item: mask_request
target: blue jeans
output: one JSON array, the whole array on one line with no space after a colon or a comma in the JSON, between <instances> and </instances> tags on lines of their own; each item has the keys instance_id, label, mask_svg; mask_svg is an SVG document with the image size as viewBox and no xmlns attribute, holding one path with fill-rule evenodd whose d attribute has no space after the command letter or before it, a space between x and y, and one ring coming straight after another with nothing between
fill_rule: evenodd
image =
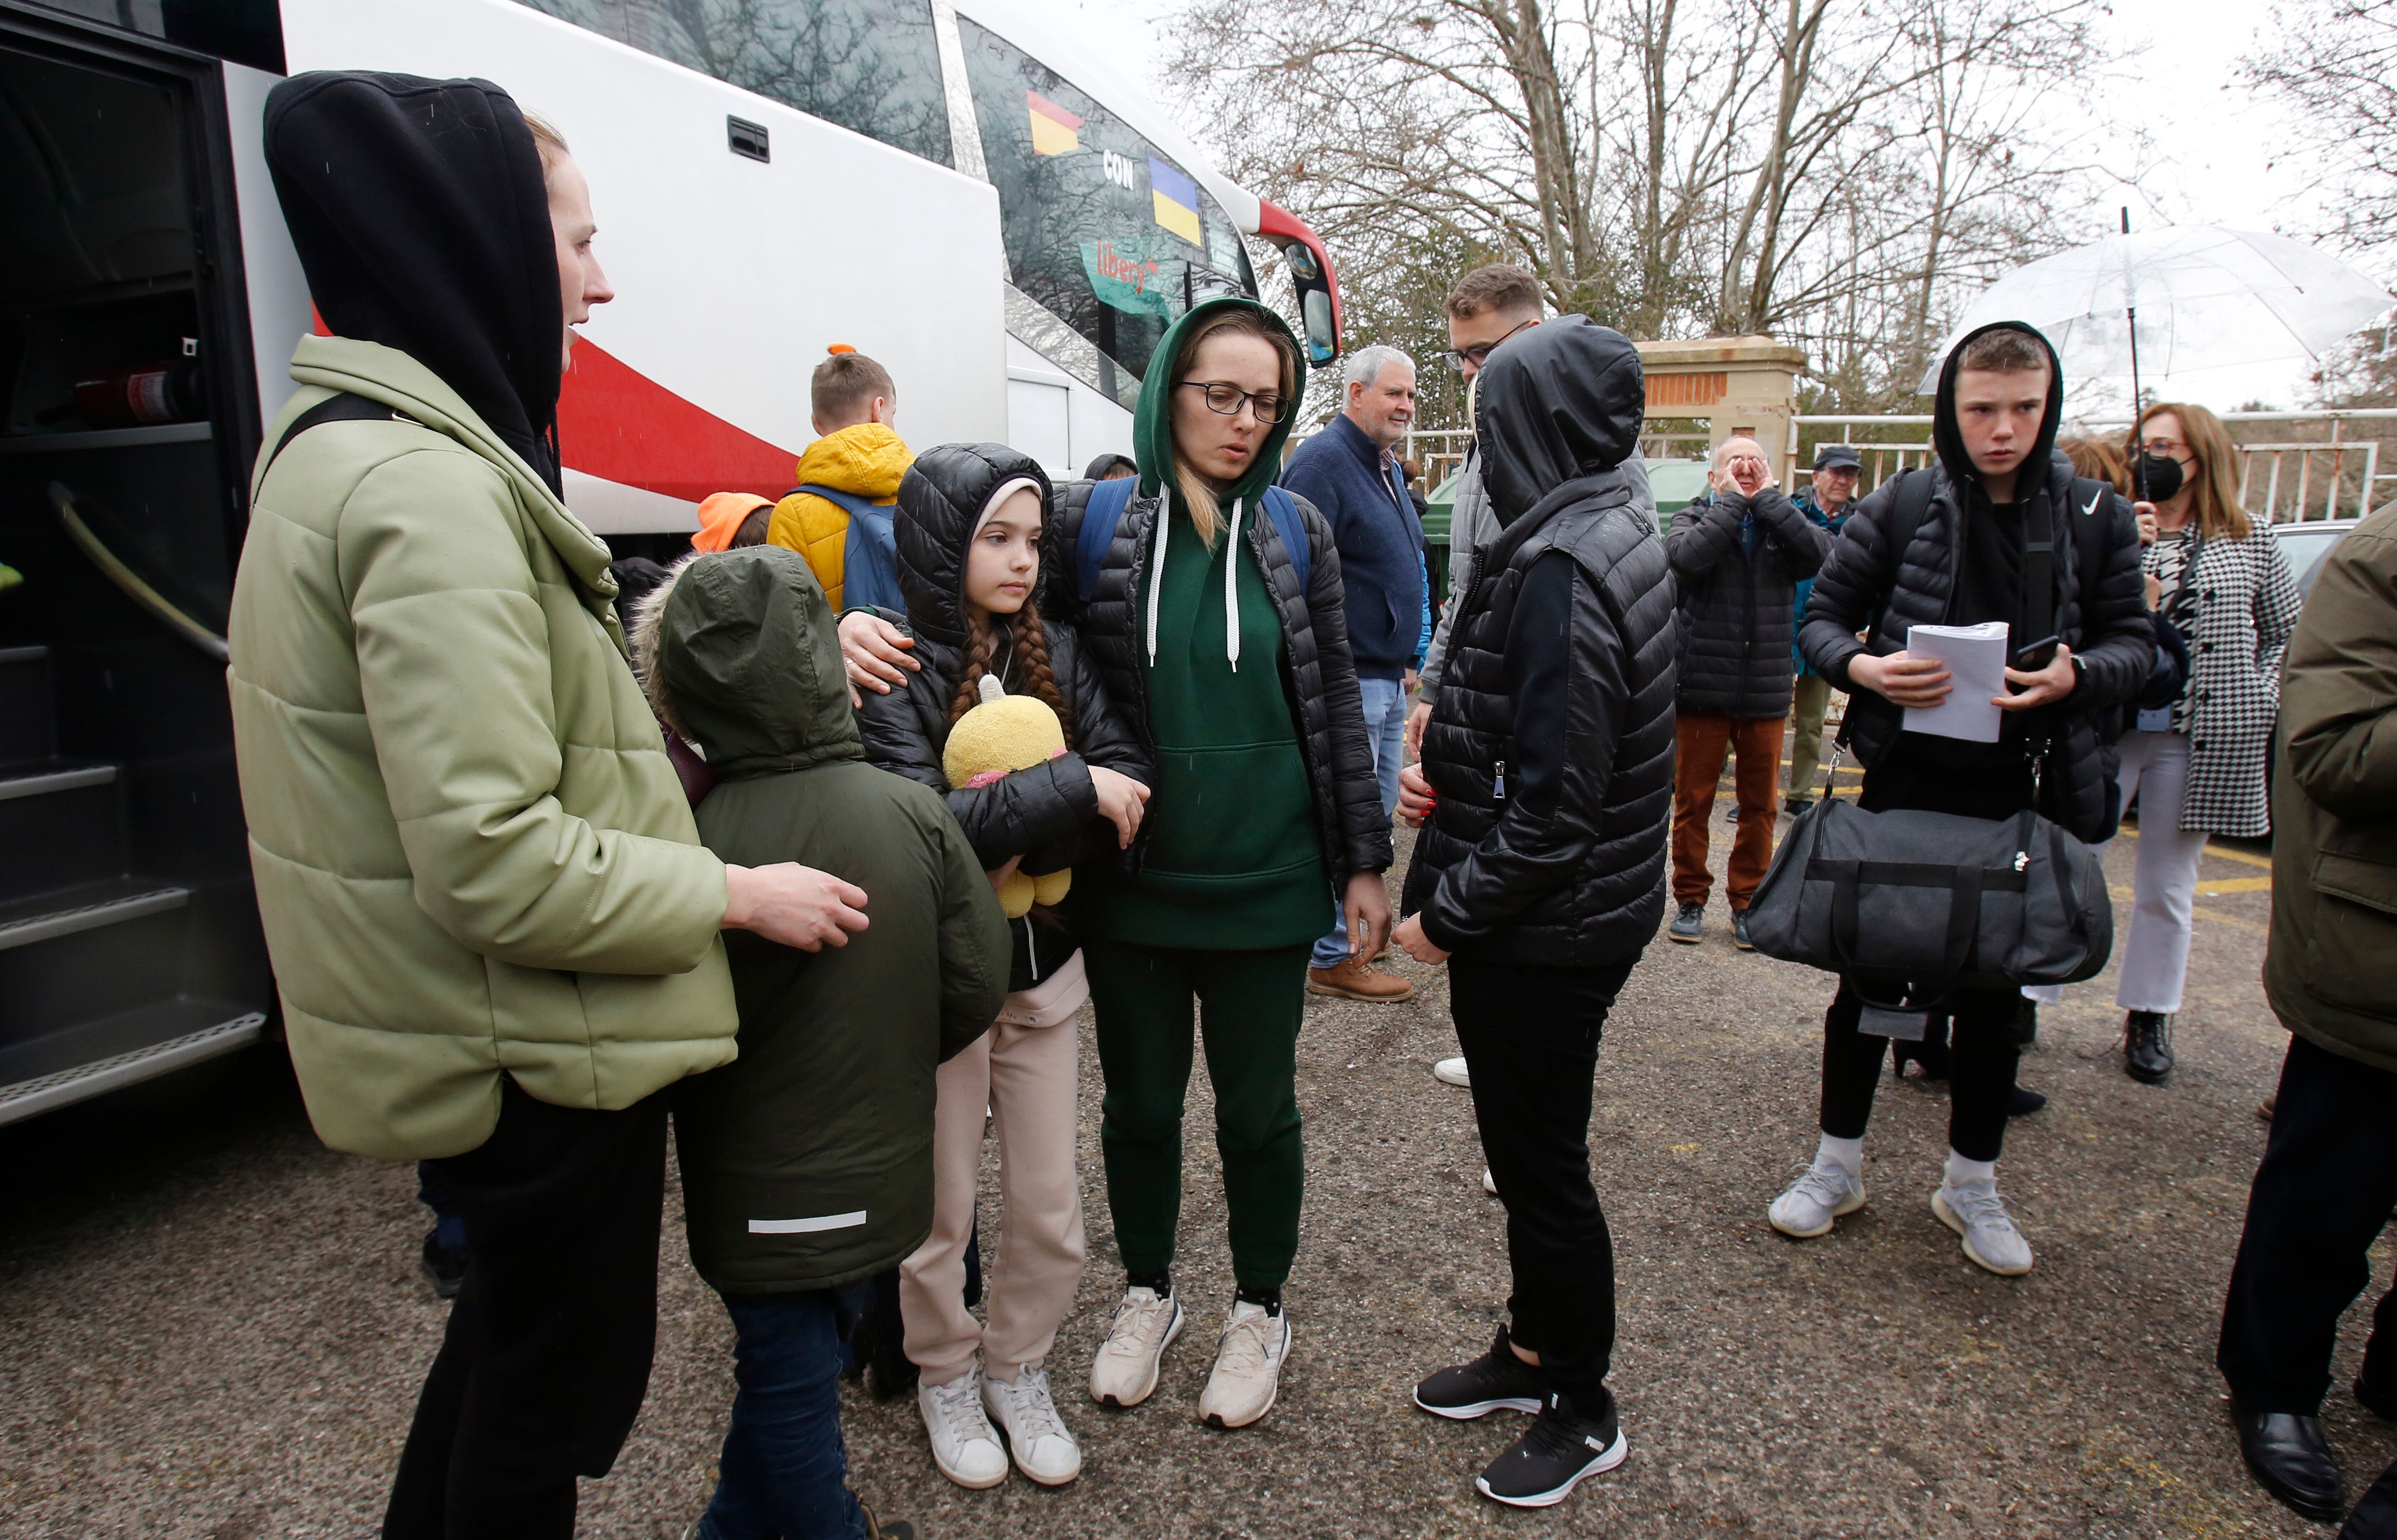
<instances>
[{"instance_id":1,"label":"blue jeans","mask_svg":"<svg viewBox=\"0 0 2397 1540\"><path fill-rule=\"evenodd\" d=\"M1372 753L1386 819L1394 813L1399 796L1399 780L1403 757L1403 730L1407 708L1405 686L1401 680L1360 676L1359 683L1368 743ZM1342 895L1334 895L1332 930L1316 944L1309 963L1316 968L1334 967L1347 957L1349 946Z\"/></svg>"},{"instance_id":2,"label":"blue jeans","mask_svg":"<svg viewBox=\"0 0 2397 1540\"><path fill-rule=\"evenodd\" d=\"M698 1540L865 1540L863 1511L846 1484L846 1460L839 1423L839 1381L845 1340L856 1317L850 1294L824 1291L783 1294L720 1295L736 1330L736 1397L721 1457L718 1487L697 1530Z\"/></svg>"}]
</instances>

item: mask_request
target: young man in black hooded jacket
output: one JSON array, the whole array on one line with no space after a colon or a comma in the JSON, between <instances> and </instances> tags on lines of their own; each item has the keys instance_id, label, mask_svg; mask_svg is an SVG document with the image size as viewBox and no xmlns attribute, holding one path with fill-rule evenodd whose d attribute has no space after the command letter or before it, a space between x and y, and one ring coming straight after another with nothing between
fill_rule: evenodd
<instances>
[{"instance_id":1,"label":"young man in black hooded jacket","mask_svg":"<svg viewBox=\"0 0 2397 1540\"><path fill-rule=\"evenodd\" d=\"M1627 1453L1607 1376L1614 1332L1612 1239L1590 1180L1587 1138L1600 1033L1617 994L1663 917L1666 837L1672 786L1676 625L1667 559L1620 465L1636 449L1645 394L1637 351L1622 335L1571 315L1519 335L1491 354L1475 384L1473 416L1488 497L1501 532L1478 554L1473 592L1462 596L1442 683L1422 742L1423 761L1401 773L1401 813L1420 828L1396 940L1420 961L1450 963L1451 1004L1489 1168L1508 1216L1512 1323L1480 1359L1433 1374L1415 1389L1416 1404L1440 1415L1471 1419L1503 1407L1539 1413L1536 1421L1476 1481L1482 1494L1516 1507L1559 1503L1583 1477L1615 1466Z\"/></svg>"},{"instance_id":2,"label":"young man in black hooded jacket","mask_svg":"<svg viewBox=\"0 0 2397 1540\"><path fill-rule=\"evenodd\" d=\"M1860 503L1814 583L1801 641L1807 662L1852 695L1844 739L1868 769L1859 804L1868 811L1908 809L1997 820L2033 807L2084 842L2106 839L2115 823L2113 719L2142 685L2153 656L2132 508L2108 488L2077 496L2069 462L2054 449L2064 385L2054 351L2035 329L2011 323L1983 328L1962 339L1945 361L1935 405L1936 466L1891 479ZM1975 1265L2003 1277L2029 1273L2034 1258L1996 1192L1995 1175L2017 1062L2021 996L2008 989L1954 989L1941 1007L1950 1014L1950 1154L1931 1207ZM1795 1239L1820 1236L1865 1202L1860 1150L1888 1038L1862 1030L1864 999L1845 978L1826 1015L1819 1149L1811 1166L1770 1206L1769 1223ZM1942 663L1906 651L1911 625L2006 623L2013 655L2056 638L2053 658L2038 668L2007 668L1999 741L1985 744L1905 730L1903 712L1945 702L1953 683ZM2053 592L2039 596L2026 579L2040 543L2047 544ZM2105 553L2096 572L2083 569L2083 550ZM2096 537L2078 528L2082 520L2106 521Z\"/></svg>"}]
</instances>

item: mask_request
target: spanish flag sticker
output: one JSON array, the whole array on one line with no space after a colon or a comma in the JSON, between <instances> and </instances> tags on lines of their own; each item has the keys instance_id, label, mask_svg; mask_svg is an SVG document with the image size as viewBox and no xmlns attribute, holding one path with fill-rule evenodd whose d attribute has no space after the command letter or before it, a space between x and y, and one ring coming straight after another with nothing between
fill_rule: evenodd
<instances>
[{"instance_id":1,"label":"spanish flag sticker","mask_svg":"<svg viewBox=\"0 0 2397 1540\"><path fill-rule=\"evenodd\" d=\"M1197 189L1193 181L1175 167L1154 156L1148 160L1155 222L1194 245L1202 244Z\"/></svg>"},{"instance_id":2,"label":"spanish flag sticker","mask_svg":"<svg viewBox=\"0 0 2397 1540\"><path fill-rule=\"evenodd\" d=\"M1080 148L1078 130L1083 124L1083 118L1027 89L1026 95L1033 148L1036 155L1046 156L1074 153Z\"/></svg>"}]
</instances>

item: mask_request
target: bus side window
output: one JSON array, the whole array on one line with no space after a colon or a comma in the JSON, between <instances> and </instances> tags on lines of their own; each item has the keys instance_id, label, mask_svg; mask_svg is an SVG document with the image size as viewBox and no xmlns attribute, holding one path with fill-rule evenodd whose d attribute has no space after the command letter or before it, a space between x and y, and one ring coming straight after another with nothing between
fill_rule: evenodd
<instances>
[{"instance_id":1,"label":"bus side window","mask_svg":"<svg viewBox=\"0 0 2397 1540\"><path fill-rule=\"evenodd\" d=\"M930 0L522 0L533 8L940 164L951 164L951 141Z\"/></svg>"}]
</instances>

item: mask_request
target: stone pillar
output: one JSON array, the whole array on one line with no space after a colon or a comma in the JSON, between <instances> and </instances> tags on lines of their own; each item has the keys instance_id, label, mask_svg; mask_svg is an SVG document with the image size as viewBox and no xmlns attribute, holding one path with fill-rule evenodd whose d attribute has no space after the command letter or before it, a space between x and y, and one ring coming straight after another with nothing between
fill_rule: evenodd
<instances>
[{"instance_id":1,"label":"stone pillar","mask_svg":"<svg viewBox=\"0 0 2397 1540\"><path fill-rule=\"evenodd\" d=\"M1638 343L1646 380L1649 418L1705 418L1709 425L1709 453L1734 435L1754 436L1765 448L1768 460L1786 482L1791 419L1795 412L1795 379L1807 366L1802 350L1761 335Z\"/></svg>"}]
</instances>

